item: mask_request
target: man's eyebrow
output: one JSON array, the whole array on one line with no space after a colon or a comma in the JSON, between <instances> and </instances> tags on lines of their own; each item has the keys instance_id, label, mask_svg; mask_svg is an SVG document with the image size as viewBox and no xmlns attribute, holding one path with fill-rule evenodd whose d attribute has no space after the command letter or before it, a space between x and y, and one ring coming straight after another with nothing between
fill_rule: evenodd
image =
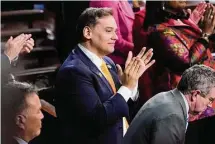
<instances>
[{"instance_id":1,"label":"man's eyebrow","mask_svg":"<svg viewBox=\"0 0 215 144\"><path fill-rule=\"evenodd\" d=\"M215 98L210 97L209 100L213 102L215 99Z\"/></svg>"},{"instance_id":2,"label":"man's eyebrow","mask_svg":"<svg viewBox=\"0 0 215 144\"><path fill-rule=\"evenodd\" d=\"M115 29L112 27L104 27L110 29Z\"/></svg>"},{"instance_id":3,"label":"man's eyebrow","mask_svg":"<svg viewBox=\"0 0 215 144\"><path fill-rule=\"evenodd\" d=\"M111 30L115 29L116 32L118 30L118 28L109 27L105 27L105 29L113 29Z\"/></svg>"}]
</instances>

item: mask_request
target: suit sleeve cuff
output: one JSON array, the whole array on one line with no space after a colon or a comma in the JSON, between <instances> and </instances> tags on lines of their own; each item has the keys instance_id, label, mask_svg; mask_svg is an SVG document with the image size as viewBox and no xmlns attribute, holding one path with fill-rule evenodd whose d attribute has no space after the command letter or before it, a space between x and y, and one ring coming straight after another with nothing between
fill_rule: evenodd
<instances>
[{"instance_id":1,"label":"suit sleeve cuff","mask_svg":"<svg viewBox=\"0 0 215 144\"><path fill-rule=\"evenodd\" d=\"M10 64L13 62L17 61L19 57L20 56L17 56L12 60L11 61L8 55L4 53L4 55L9 59L7 60L11 63Z\"/></svg>"},{"instance_id":2,"label":"suit sleeve cuff","mask_svg":"<svg viewBox=\"0 0 215 144\"><path fill-rule=\"evenodd\" d=\"M8 60L11 65L11 61L8 55L4 53L5 56Z\"/></svg>"}]
</instances>

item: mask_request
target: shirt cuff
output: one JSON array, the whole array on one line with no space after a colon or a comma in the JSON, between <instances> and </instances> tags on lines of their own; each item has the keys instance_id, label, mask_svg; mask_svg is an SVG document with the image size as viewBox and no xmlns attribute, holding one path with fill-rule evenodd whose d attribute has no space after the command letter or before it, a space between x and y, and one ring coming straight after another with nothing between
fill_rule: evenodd
<instances>
[{"instance_id":1,"label":"shirt cuff","mask_svg":"<svg viewBox=\"0 0 215 144\"><path fill-rule=\"evenodd\" d=\"M139 95L138 87L138 83L137 83L134 89L133 91L132 89L131 99L134 101L136 101Z\"/></svg>"},{"instance_id":2,"label":"shirt cuff","mask_svg":"<svg viewBox=\"0 0 215 144\"><path fill-rule=\"evenodd\" d=\"M124 98L126 102L128 101L132 94L132 91L128 88L124 86L121 86L117 92L117 93L121 94L123 98Z\"/></svg>"}]
</instances>

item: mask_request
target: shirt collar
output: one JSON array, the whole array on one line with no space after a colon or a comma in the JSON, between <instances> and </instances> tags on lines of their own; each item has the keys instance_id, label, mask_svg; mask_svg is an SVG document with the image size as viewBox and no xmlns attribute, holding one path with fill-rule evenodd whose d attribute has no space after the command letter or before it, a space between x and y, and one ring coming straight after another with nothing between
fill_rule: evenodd
<instances>
[{"instance_id":1,"label":"shirt collar","mask_svg":"<svg viewBox=\"0 0 215 144\"><path fill-rule=\"evenodd\" d=\"M15 136L14 135L14 139L20 144L29 144L27 142L22 139Z\"/></svg>"},{"instance_id":2,"label":"shirt collar","mask_svg":"<svg viewBox=\"0 0 215 144\"><path fill-rule=\"evenodd\" d=\"M97 55L90 51L82 45L79 43L78 45L79 47L90 60L95 64L98 69L100 69L100 68L102 64L102 59L97 56Z\"/></svg>"},{"instance_id":3,"label":"shirt collar","mask_svg":"<svg viewBox=\"0 0 215 144\"><path fill-rule=\"evenodd\" d=\"M189 106L187 101L184 95L181 91L179 91L182 96L185 103L186 110L187 112L187 116L190 116L188 114L189 110Z\"/></svg>"}]
</instances>

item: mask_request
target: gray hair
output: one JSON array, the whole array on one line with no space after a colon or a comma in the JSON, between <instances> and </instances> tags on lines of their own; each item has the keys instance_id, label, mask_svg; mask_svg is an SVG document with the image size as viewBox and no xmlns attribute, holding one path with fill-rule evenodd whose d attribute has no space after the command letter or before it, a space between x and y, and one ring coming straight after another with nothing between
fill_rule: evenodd
<instances>
[{"instance_id":1,"label":"gray hair","mask_svg":"<svg viewBox=\"0 0 215 144\"><path fill-rule=\"evenodd\" d=\"M12 81L7 84L7 85L3 87L3 94L2 96L3 100L2 102L3 104L6 103L14 113L14 114L19 112L23 110L25 105L25 99L28 94L33 93L38 93L38 88L35 86L29 83L24 82Z\"/></svg>"},{"instance_id":2,"label":"gray hair","mask_svg":"<svg viewBox=\"0 0 215 144\"><path fill-rule=\"evenodd\" d=\"M25 110L27 106L26 101L26 97L28 96L32 96L28 94L34 93L38 94L38 90L37 87L31 84L24 82L23 82L14 81L10 82L6 85L2 87L1 103L2 105L2 122L4 125L3 124L4 135L13 134L15 131L16 124L15 121L16 116Z\"/></svg>"},{"instance_id":3,"label":"gray hair","mask_svg":"<svg viewBox=\"0 0 215 144\"><path fill-rule=\"evenodd\" d=\"M182 77L177 87L183 94L188 94L193 90L201 90L201 91L203 95L207 95L210 92L211 88L215 87L215 70L207 66L203 65L195 65L186 70L185 71L182 75Z\"/></svg>"},{"instance_id":4,"label":"gray hair","mask_svg":"<svg viewBox=\"0 0 215 144\"><path fill-rule=\"evenodd\" d=\"M82 13L79 17L76 28L77 36L78 36L78 40L81 41L83 38L83 30L85 26L90 26L94 27L97 23L97 20L103 17L108 16L112 16L113 14L113 13L111 8L95 8L89 7L91 8L88 8L82 12Z\"/></svg>"}]
</instances>

